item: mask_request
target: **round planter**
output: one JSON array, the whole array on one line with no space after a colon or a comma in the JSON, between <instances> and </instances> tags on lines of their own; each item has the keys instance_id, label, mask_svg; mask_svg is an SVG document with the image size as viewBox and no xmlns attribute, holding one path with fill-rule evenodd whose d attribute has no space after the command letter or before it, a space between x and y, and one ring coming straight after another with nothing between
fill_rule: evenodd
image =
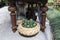
<instances>
[{"instance_id":1,"label":"round planter","mask_svg":"<svg viewBox=\"0 0 60 40\"><path fill-rule=\"evenodd\" d=\"M31 36L37 34L40 30L40 26L38 22L37 25L35 27L31 28L26 28L21 25L23 24L19 24L17 30L18 28L18 32L23 35L27 36Z\"/></svg>"}]
</instances>

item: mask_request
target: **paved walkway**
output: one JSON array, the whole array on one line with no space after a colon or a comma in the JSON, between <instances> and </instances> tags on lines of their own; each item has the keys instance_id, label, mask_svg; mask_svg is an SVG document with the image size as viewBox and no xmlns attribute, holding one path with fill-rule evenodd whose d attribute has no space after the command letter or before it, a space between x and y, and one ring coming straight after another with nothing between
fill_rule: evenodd
<instances>
[{"instance_id":1,"label":"paved walkway","mask_svg":"<svg viewBox=\"0 0 60 40\"><path fill-rule=\"evenodd\" d=\"M46 19L46 29L44 33L40 31L36 36L27 38L28 37L24 37L20 35L19 34L17 30L16 33L13 33L11 29L11 22L9 13L11 12L8 11L8 7L3 7L5 8L1 8L0 11L0 40L52 40L51 34L51 30L49 25L49 21L50 20Z\"/></svg>"}]
</instances>

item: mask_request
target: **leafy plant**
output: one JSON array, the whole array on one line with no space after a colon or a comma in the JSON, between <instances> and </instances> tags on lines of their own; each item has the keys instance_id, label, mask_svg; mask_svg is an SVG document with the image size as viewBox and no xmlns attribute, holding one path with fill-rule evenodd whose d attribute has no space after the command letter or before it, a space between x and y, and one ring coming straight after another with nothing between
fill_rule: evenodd
<instances>
[{"instance_id":1,"label":"leafy plant","mask_svg":"<svg viewBox=\"0 0 60 40\"><path fill-rule=\"evenodd\" d=\"M26 28L32 28L36 26L38 24L33 20L32 19L28 20L24 19L22 22L22 26Z\"/></svg>"},{"instance_id":2,"label":"leafy plant","mask_svg":"<svg viewBox=\"0 0 60 40\"><path fill-rule=\"evenodd\" d=\"M60 6L57 6L56 9L60 11Z\"/></svg>"},{"instance_id":3,"label":"leafy plant","mask_svg":"<svg viewBox=\"0 0 60 40\"><path fill-rule=\"evenodd\" d=\"M51 27L55 40L60 40L60 12L59 11L55 9L51 10L51 8L50 8L47 13L47 16L50 22Z\"/></svg>"},{"instance_id":4,"label":"leafy plant","mask_svg":"<svg viewBox=\"0 0 60 40\"><path fill-rule=\"evenodd\" d=\"M46 5L51 6L53 5L53 2L51 2Z\"/></svg>"},{"instance_id":5,"label":"leafy plant","mask_svg":"<svg viewBox=\"0 0 60 40\"><path fill-rule=\"evenodd\" d=\"M1 2L5 3L9 1L7 0L1 0Z\"/></svg>"}]
</instances>

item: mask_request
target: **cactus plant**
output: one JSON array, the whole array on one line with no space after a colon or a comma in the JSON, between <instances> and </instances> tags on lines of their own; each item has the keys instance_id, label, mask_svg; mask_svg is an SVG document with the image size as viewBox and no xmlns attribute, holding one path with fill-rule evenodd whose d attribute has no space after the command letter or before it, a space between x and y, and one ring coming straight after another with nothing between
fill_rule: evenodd
<instances>
[{"instance_id":1,"label":"cactus plant","mask_svg":"<svg viewBox=\"0 0 60 40\"><path fill-rule=\"evenodd\" d=\"M28 20L24 19L22 22L22 26L26 28L32 28L36 26L38 24L33 20L32 19Z\"/></svg>"}]
</instances>

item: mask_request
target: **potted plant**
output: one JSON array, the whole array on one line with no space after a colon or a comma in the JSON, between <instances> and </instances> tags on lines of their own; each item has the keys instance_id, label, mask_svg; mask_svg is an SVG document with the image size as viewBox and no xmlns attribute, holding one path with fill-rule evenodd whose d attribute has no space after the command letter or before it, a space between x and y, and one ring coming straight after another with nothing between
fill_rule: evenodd
<instances>
[{"instance_id":1,"label":"potted plant","mask_svg":"<svg viewBox=\"0 0 60 40\"><path fill-rule=\"evenodd\" d=\"M19 33L20 33L26 36L30 36L34 35L38 33L40 29L40 27L39 23L36 22L31 19L29 20L24 19L26 20L23 20L21 24L19 24L17 30L18 28Z\"/></svg>"}]
</instances>

